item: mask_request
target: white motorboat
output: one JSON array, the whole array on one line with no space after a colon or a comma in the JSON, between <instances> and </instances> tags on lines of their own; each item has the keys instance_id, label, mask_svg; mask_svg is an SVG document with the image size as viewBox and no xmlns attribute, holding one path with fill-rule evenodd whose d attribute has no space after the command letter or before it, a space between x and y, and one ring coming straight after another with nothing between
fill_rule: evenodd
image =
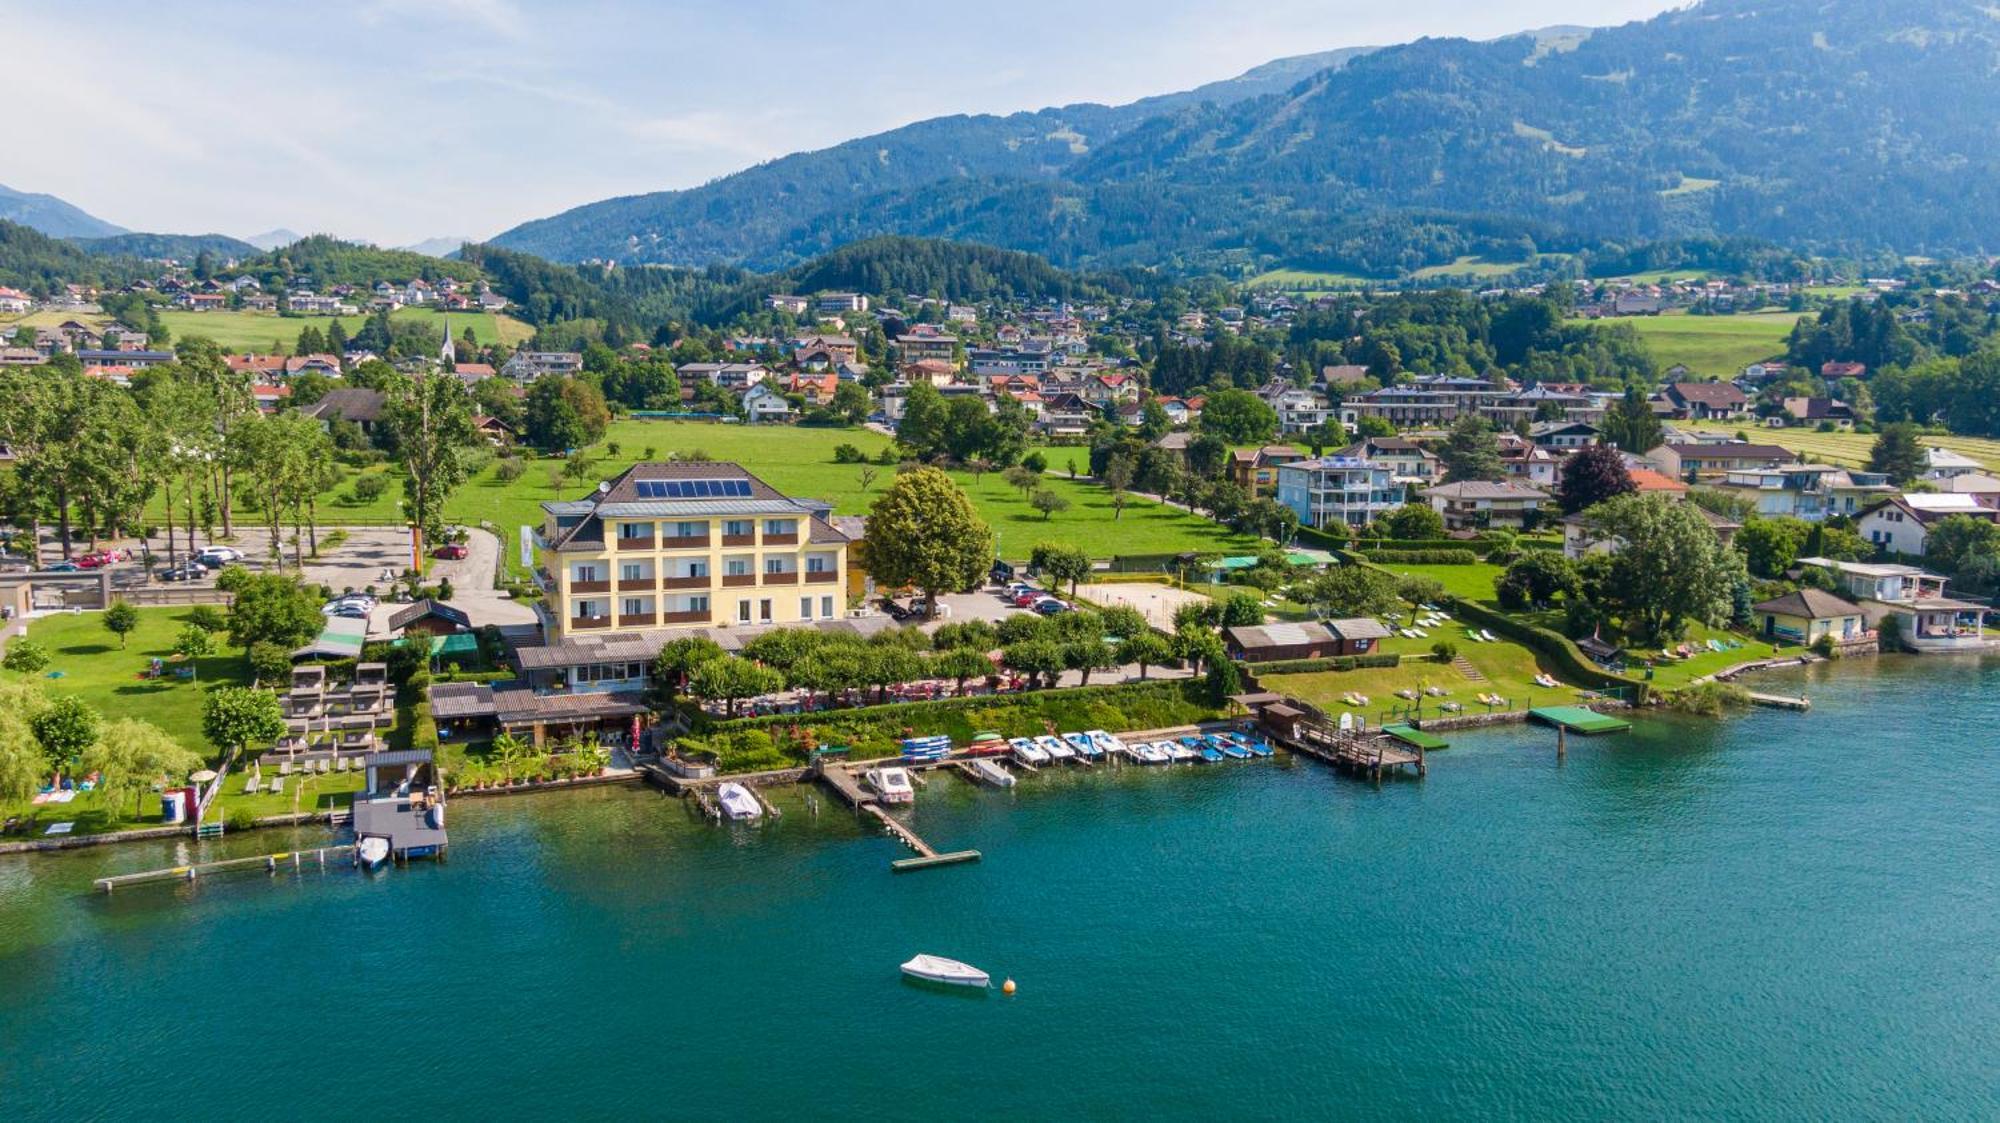
<instances>
[{"instance_id":1,"label":"white motorboat","mask_svg":"<svg viewBox=\"0 0 2000 1123\"><path fill-rule=\"evenodd\" d=\"M920 954L900 966L905 975L919 980L947 985L986 988L991 984L989 974L967 964L952 959L924 954Z\"/></svg>"},{"instance_id":2,"label":"white motorboat","mask_svg":"<svg viewBox=\"0 0 2000 1123\"><path fill-rule=\"evenodd\" d=\"M1020 737L1008 739L1008 743L1016 760L1032 766L1044 765L1050 761L1046 751L1041 748L1030 738Z\"/></svg>"},{"instance_id":3,"label":"white motorboat","mask_svg":"<svg viewBox=\"0 0 2000 1123\"><path fill-rule=\"evenodd\" d=\"M1044 735L1035 738L1036 744L1040 747L1055 761L1068 761L1074 759L1077 755L1076 751L1064 741L1056 737Z\"/></svg>"},{"instance_id":4,"label":"white motorboat","mask_svg":"<svg viewBox=\"0 0 2000 1123\"><path fill-rule=\"evenodd\" d=\"M1168 740L1154 743L1154 748L1165 753L1172 762L1189 762L1198 759L1198 754L1194 750L1175 741Z\"/></svg>"},{"instance_id":5,"label":"white motorboat","mask_svg":"<svg viewBox=\"0 0 2000 1123\"><path fill-rule=\"evenodd\" d=\"M1131 747L1114 735L1102 730L1091 730L1085 734L1105 753L1113 755L1131 753Z\"/></svg>"},{"instance_id":6,"label":"white motorboat","mask_svg":"<svg viewBox=\"0 0 2000 1123\"><path fill-rule=\"evenodd\" d=\"M736 820L749 820L759 818L763 813L762 803L741 783L727 782L720 785L717 790L717 797L723 816Z\"/></svg>"},{"instance_id":7,"label":"white motorboat","mask_svg":"<svg viewBox=\"0 0 2000 1123\"><path fill-rule=\"evenodd\" d=\"M1131 751L1141 763L1150 764L1162 764L1170 762L1171 756L1153 743L1140 742L1133 745Z\"/></svg>"},{"instance_id":8,"label":"white motorboat","mask_svg":"<svg viewBox=\"0 0 2000 1123\"><path fill-rule=\"evenodd\" d=\"M971 767L976 774L986 782L998 787L1006 788L1014 786L1017 781L1016 777L998 764L988 759L981 758L971 761Z\"/></svg>"},{"instance_id":9,"label":"white motorboat","mask_svg":"<svg viewBox=\"0 0 2000 1123\"><path fill-rule=\"evenodd\" d=\"M390 845L388 839L378 836L368 836L357 841L355 851L358 861L367 869L378 868L390 855Z\"/></svg>"},{"instance_id":10,"label":"white motorboat","mask_svg":"<svg viewBox=\"0 0 2000 1123\"><path fill-rule=\"evenodd\" d=\"M899 767L881 767L867 770L864 774L865 781L877 794L881 802L888 804L905 804L914 802L914 789L907 770Z\"/></svg>"}]
</instances>

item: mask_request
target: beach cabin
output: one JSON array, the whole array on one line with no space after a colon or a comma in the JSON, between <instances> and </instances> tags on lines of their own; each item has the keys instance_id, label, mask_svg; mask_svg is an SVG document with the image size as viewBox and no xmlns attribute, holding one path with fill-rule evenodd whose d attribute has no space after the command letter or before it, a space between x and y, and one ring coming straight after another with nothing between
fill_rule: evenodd
<instances>
[{"instance_id":1,"label":"beach cabin","mask_svg":"<svg viewBox=\"0 0 2000 1123\"><path fill-rule=\"evenodd\" d=\"M1753 606L1752 611L1764 638L1777 642L1810 645L1830 635L1836 644L1847 645L1873 639L1860 606L1818 589L1804 588L1797 591Z\"/></svg>"},{"instance_id":2,"label":"beach cabin","mask_svg":"<svg viewBox=\"0 0 2000 1123\"><path fill-rule=\"evenodd\" d=\"M444 800L436 766L429 749L371 753L362 759L366 781L365 789L355 795L352 807L352 823L357 845L365 853L371 840L380 840L388 855L400 861L416 857L439 857L448 845L444 824Z\"/></svg>"},{"instance_id":3,"label":"beach cabin","mask_svg":"<svg viewBox=\"0 0 2000 1123\"><path fill-rule=\"evenodd\" d=\"M1349 618L1326 621L1326 626L1337 641L1336 655L1365 655L1373 653L1382 641L1391 635L1390 630L1379 621L1369 618Z\"/></svg>"},{"instance_id":4,"label":"beach cabin","mask_svg":"<svg viewBox=\"0 0 2000 1123\"><path fill-rule=\"evenodd\" d=\"M1342 640L1325 625L1315 622L1303 622L1253 626L1238 626L1224 629L1225 646L1231 657L1247 662L1269 662L1328 658L1341 653Z\"/></svg>"}]
</instances>

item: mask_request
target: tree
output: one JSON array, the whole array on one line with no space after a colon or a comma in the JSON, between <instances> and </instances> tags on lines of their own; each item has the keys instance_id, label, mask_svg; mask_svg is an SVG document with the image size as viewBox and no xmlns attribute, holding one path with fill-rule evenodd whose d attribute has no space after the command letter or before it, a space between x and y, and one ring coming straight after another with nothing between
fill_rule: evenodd
<instances>
[{"instance_id":1,"label":"tree","mask_svg":"<svg viewBox=\"0 0 2000 1123\"><path fill-rule=\"evenodd\" d=\"M1044 543L1036 545L1031 553L1031 565L1040 572L1047 574L1059 589L1062 582L1068 581L1072 597L1079 583L1090 575L1091 559L1087 551L1079 547Z\"/></svg>"},{"instance_id":2,"label":"tree","mask_svg":"<svg viewBox=\"0 0 2000 1123\"><path fill-rule=\"evenodd\" d=\"M1726 623L1732 614L1733 591L1745 577L1743 555L1723 545L1704 517L1689 504L1671 502L1658 495L1627 494L1602 503L1584 514L1591 532L1601 539L1619 539L1625 545L1611 558L1604 582L1603 595L1621 608L1627 631L1643 643L1678 639L1689 620L1715 625Z\"/></svg>"},{"instance_id":3,"label":"tree","mask_svg":"<svg viewBox=\"0 0 2000 1123\"><path fill-rule=\"evenodd\" d=\"M210 691L204 700L202 726L204 734L211 743L231 754L239 754L254 744L274 743L285 735L286 723L277 695L269 691L243 687L222 687Z\"/></svg>"},{"instance_id":4,"label":"tree","mask_svg":"<svg viewBox=\"0 0 2000 1123\"><path fill-rule=\"evenodd\" d=\"M1356 424L1357 436L1362 439L1394 437L1397 431L1394 423L1379 415L1371 414L1360 417Z\"/></svg>"},{"instance_id":5,"label":"tree","mask_svg":"<svg viewBox=\"0 0 2000 1123\"><path fill-rule=\"evenodd\" d=\"M1780 578L1795 562L1801 553L1811 528L1801 520L1785 517L1759 517L1748 520L1735 536L1735 547L1744 554L1748 572L1764 578Z\"/></svg>"},{"instance_id":6,"label":"tree","mask_svg":"<svg viewBox=\"0 0 2000 1123\"><path fill-rule=\"evenodd\" d=\"M274 684L283 682L289 674L291 665L290 651L287 646L276 643L261 641L250 645L246 654L246 659L251 669L254 681L260 684ZM394 650L399 653L411 650L407 645ZM407 680L407 673L396 677Z\"/></svg>"},{"instance_id":7,"label":"tree","mask_svg":"<svg viewBox=\"0 0 2000 1123\"><path fill-rule=\"evenodd\" d=\"M1948 574L1963 574L2000 555L2000 528L1990 521L1954 513L1931 527L1927 538L1925 555L1927 563Z\"/></svg>"},{"instance_id":8,"label":"tree","mask_svg":"<svg viewBox=\"0 0 2000 1123\"><path fill-rule=\"evenodd\" d=\"M190 623L183 628L177 636L173 650L175 654L188 662L191 671L195 669L197 659L213 654L214 644L212 633L205 629Z\"/></svg>"},{"instance_id":9,"label":"tree","mask_svg":"<svg viewBox=\"0 0 2000 1123\"><path fill-rule=\"evenodd\" d=\"M763 667L737 656L724 655L704 662L694 667L688 678L687 689L691 695L708 701L725 700L727 716L734 717L737 701L777 691L784 687L783 677L778 671Z\"/></svg>"},{"instance_id":10,"label":"tree","mask_svg":"<svg viewBox=\"0 0 2000 1123\"><path fill-rule=\"evenodd\" d=\"M843 381L838 384L827 408L830 415L850 425L859 425L866 421L872 409L872 403L867 389L858 382Z\"/></svg>"},{"instance_id":11,"label":"tree","mask_svg":"<svg viewBox=\"0 0 2000 1123\"><path fill-rule=\"evenodd\" d=\"M1166 662L1173 657L1172 646L1166 638L1148 629L1131 634L1121 641L1117 649L1117 659L1122 664L1135 664L1139 666L1141 680L1147 678L1149 666Z\"/></svg>"},{"instance_id":12,"label":"tree","mask_svg":"<svg viewBox=\"0 0 2000 1123\"><path fill-rule=\"evenodd\" d=\"M1043 489L1035 492L1030 499L1030 505L1044 515L1045 520L1052 518L1053 514L1067 510L1070 506L1069 500L1051 490Z\"/></svg>"},{"instance_id":13,"label":"tree","mask_svg":"<svg viewBox=\"0 0 2000 1123\"><path fill-rule=\"evenodd\" d=\"M1016 465L1006 469L1002 474L1004 482L1020 493L1025 500L1039 485L1040 475L1024 465Z\"/></svg>"},{"instance_id":14,"label":"tree","mask_svg":"<svg viewBox=\"0 0 2000 1123\"><path fill-rule=\"evenodd\" d=\"M63 695L52 699L29 720L35 740L40 746L49 767L60 773L74 764L85 749L97 741L101 726L101 719L97 712L75 696Z\"/></svg>"},{"instance_id":15,"label":"tree","mask_svg":"<svg viewBox=\"0 0 2000 1123\"><path fill-rule=\"evenodd\" d=\"M1445 534L1443 515L1427 504L1407 504L1382 516L1378 521L1379 529L1393 539L1404 541L1422 541L1439 539Z\"/></svg>"},{"instance_id":16,"label":"tree","mask_svg":"<svg viewBox=\"0 0 2000 1123\"><path fill-rule=\"evenodd\" d=\"M651 668L651 684L661 709L669 708L688 677L698 665L723 656L722 648L714 641L704 636L681 636L664 643Z\"/></svg>"},{"instance_id":17,"label":"tree","mask_svg":"<svg viewBox=\"0 0 2000 1123\"><path fill-rule=\"evenodd\" d=\"M871 507L868 533L863 546L865 567L878 581L890 587L909 586L923 590L927 618L934 618L938 594L975 587L990 569L994 556L994 532L980 519L967 495L946 474L931 467L901 474Z\"/></svg>"},{"instance_id":18,"label":"tree","mask_svg":"<svg viewBox=\"0 0 2000 1123\"><path fill-rule=\"evenodd\" d=\"M1278 419L1275 408L1251 391L1240 389L1227 389L1209 396L1203 407L1199 423L1202 432L1230 444L1262 443L1274 438L1278 429Z\"/></svg>"},{"instance_id":19,"label":"tree","mask_svg":"<svg viewBox=\"0 0 2000 1123\"><path fill-rule=\"evenodd\" d=\"M1230 696L1241 692L1242 686L1241 675L1234 661L1227 658L1213 658L1209 661L1204 683L1206 697L1211 705L1219 706L1224 704Z\"/></svg>"},{"instance_id":20,"label":"tree","mask_svg":"<svg viewBox=\"0 0 2000 1123\"><path fill-rule=\"evenodd\" d=\"M1067 664L1064 645L1049 639L1032 639L1006 645L1002 650L1002 665L1012 671L1027 676L1031 687L1039 685L1038 679L1045 678L1050 682L1066 668Z\"/></svg>"},{"instance_id":21,"label":"tree","mask_svg":"<svg viewBox=\"0 0 2000 1123\"><path fill-rule=\"evenodd\" d=\"M1564 465L1556 494L1560 507L1565 514L1574 514L1613 497L1635 491L1636 487L1620 453L1607 445L1593 445L1577 451Z\"/></svg>"},{"instance_id":22,"label":"tree","mask_svg":"<svg viewBox=\"0 0 2000 1123\"><path fill-rule=\"evenodd\" d=\"M1063 645L1064 668L1081 672L1081 685L1088 686L1091 674L1096 671L1115 669L1119 664L1115 650L1103 642L1101 637L1085 639Z\"/></svg>"},{"instance_id":23,"label":"tree","mask_svg":"<svg viewBox=\"0 0 2000 1123\"><path fill-rule=\"evenodd\" d=\"M1260 596L1251 592L1238 592L1221 599L1218 604L1218 619L1222 628L1254 626L1263 623L1264 615Z\"/></svg>"},{"instance_id":24,"label":"tree","mask_svg":"<svg viewBox=\"0 0 2000 1123\"><path fill-rule=\"evenodd\" d=\"M1908 422L1896 422L1883 426L1871 449L1868 464L1869 471L1886 474L1894 484L1900 486L1920 477L1928 470L1928 455L1918 439L1920 430L1915 424Z\"/></svg>"},{"instance_id":25,"label":"tree","mask_svg":"<svg viewBox=\"0 0 2000 1123\"><path fill-rule=\"evenodd\" d=\"M1605 443L1635 455L1643 455L1664 443L1664 427L1637 383L1630 383L1623 396L1608 409L1600 430Z\"/></svg>"},{"instance_id":26,"label":"tree","mask_svg":"<svg viewBox=\"0 0 2000 1123\"><path fill-rule=\"evenodd\" d=\"M84 771L98 773L98 789L109 804L116 804L128 796L134 800L134 818L138 816L141 802L158 782L199 769L203 759L157 726L137 719L120 719L112 722L94 744L83 752L81 766Z\"/></svg>"},{"instance_id":27,"label":"tree","mask_svg":"<svg viewBox=\"0 0 2000 1123\"><path fill-rule=\"evenodd\" d=\"M1495 580L1496 591L1501 607L1513 611L1529 608L1544 608L1558 595L1568 593L1577 586L1578 577L1574 564L1559 552L1551 550L1527 550Z\"/></svg>"},{"instance_id":28,"label":"tree","mask_svg":"<svg viewBox=\"0 0 2000 1123\"><path fill-rule=\"evenodd\" d=\"M37 641L20 636L7 643L4 657L0 657L0 666L8 670L26 674L37 674L47 669L51 661L51 657L46 646Z\"/></svg>"},{"instance_id":29,"label":"tree","mask_svg":"<svg viewBox=\"0 0 2000 1123\"><path fill-rule=\"evenodd\" d=\"M247 648L261 641L294 648L315 637L324 625L318 597L292 576L271 573L245 574L236 584L234 599L229 611L230 644Z\"/></svg>"},{"instance_id":30,"label":"tree","mask_svg":"<svg viewBox=\"0 0 2000 1123\"><path fill-rule=\"evenodd\" d=\"M1476 414L1465 414L1455 422L1439 451L1439 458L1445 470L1443 482L1480 481L1499 481L1504 474L1496 435L1484 418Z\"/></svg>"},{"instance_id":31,"label":"tree","mask_svg":"<svg viewBox=\"0 0 2000 1123\"><path fill-rule=\"evenodd\" d=\"M992 666L984 652L972 647L957 647L940 653L933 661L932 668L937 674L954 679L956 693L964 693L966 679L989 675L992 671Z\"/></svg>"},{"instance_id":32,"label":"tree","mask_svg":"<svg viewBox=\"0 0 2000 1123\"><path fill-rule=\"evenodd\" d=\"M463 453L475 437L471 398L459 378L427 373L407 381L389 401L385 419L395 436L395 443L404 471L404 488L411 520L430 538L440 538L444 530L443 507L468 475ZM598 409L602 410L602 395L597 396Z\"/></svg>"},{"instance_id":33,"label":"tree","mask_svg":"<svg viewBox=\"0 0 2000 1123\"><path fill-rule=\"evenodd\" d=\"M1396 579L1390 574L1366 565L1342 565L1328 570L1306 582L1302 591L1304 600L1323 618L1345 618L1378 616L1395 610L1398 603Z\"/></svg>"},{"instance_id":34,"label":"tree","mask_svg":"<svg viewBox=\"0 0 2000 1123\"><path fill-rule=\"evenodd\" d=\"M1198 672L1204 665L1225 659L1225 649L1220 637L1206 627L1181 625L1176 628L1172 643L1175 657L1189 664L1191 670Z\"/></svg>"},{"instance_id":35,"label":"tree","mask_svg":"<svg viewBox=\"0 0 2000 1123\"><path fill-rule=\"evenodd\" d=\"M140 622L140 615L137 609L123 598L115 599L105 610L102 617L103 626L119 638L121 650L125 649L129 634L137 628Z\"/></svg>"},{"instance_id":36,"label":"tree","mask_svg":"<svg viewBox=\"0 0 2000 1123\"><path fill-rule=\"evenodd\" d=\"M35 792L46 775L47 759L34 733L32 721L47 704L47 698L39 685L32 683L0 683L0 800L25 800Z\"/></svg>"},{"instance_id":37,"label":"tree","mask_svg":"<svg viewBox=\"0 0 2000 1123\"><path fill-rule=\"evenodd\" d=\"M1138 433L1141 438L1149 442L1157 440L1171 430L1172 426L1171 420L1157 399L1149 397L1143 405Z\"/></svg>"},{"instance_id":38,"label":"tree","mask_svg":"<svg viewBox=\"0 0 2000 1123\"><path fill-rule=\"evenodd\" d=\"M1227 461L1229 451L1227 443L1212 434L1204 432L1198 435L1187 444L1184 455L1189 473L1204 479L1213 479L1220 475Z\"/></svg>"},{"instance_id":39,"label":"tree","mask_svg":"<svg viewBox=\"0 0 2000 1123\"><path fill-rule=\"evenodd\" d=\"M950 418L948 405L940 391L925 379L913 384L906 398L903 415L896 429L897 440L922 459L945 451Z\"/></svg>"}]
</instances>

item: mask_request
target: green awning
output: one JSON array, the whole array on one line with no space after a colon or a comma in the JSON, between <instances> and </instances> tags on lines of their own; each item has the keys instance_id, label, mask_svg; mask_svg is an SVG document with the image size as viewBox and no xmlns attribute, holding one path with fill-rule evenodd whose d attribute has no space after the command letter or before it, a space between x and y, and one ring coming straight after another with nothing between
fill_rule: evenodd
<instances>
[{"instance_id":1,"label":"green awning","mask_svg":"<svg viewBox=\"0 0 2000 1123\"><path fill-rule=\"evenodd\" d=\"M448 656L475 655L481 652L477 634L466 632L432 637L429 654L432 659Z\"/></svg>"}]
</instances>

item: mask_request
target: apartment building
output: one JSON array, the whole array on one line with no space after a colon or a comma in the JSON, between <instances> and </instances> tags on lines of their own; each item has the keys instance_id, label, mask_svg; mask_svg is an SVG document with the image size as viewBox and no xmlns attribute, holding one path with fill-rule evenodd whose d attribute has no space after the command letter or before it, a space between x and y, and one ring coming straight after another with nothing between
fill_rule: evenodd
<instances>
[{"instance_id":1,"label":"apartment building","mask_svg":"<svg viewBox=\"0 0 2000 1123\"><path fill-rule=\"evenodd\" d=\"M1361 459L1337 456L1283 463L1277 467L1277 501L1297 513L1302 525L1317 528L1336 524L1359 528L1406 503L1406 488L1390 465Z\"/></svg>"},{"instance_id":2,"label":"apartment building","mask_svg":"<svg viewBox=\"0 0 2000 1123\"><path fill-rule=\"evenodd\" d=\"M849 539L828 522L829 507L787 497L736 464L725 462L639 463L581 500L544 503L542 581L548 591L549 642L573 636L678 627L816 623L845 616Z\"/></svg>"}]
</instances>

